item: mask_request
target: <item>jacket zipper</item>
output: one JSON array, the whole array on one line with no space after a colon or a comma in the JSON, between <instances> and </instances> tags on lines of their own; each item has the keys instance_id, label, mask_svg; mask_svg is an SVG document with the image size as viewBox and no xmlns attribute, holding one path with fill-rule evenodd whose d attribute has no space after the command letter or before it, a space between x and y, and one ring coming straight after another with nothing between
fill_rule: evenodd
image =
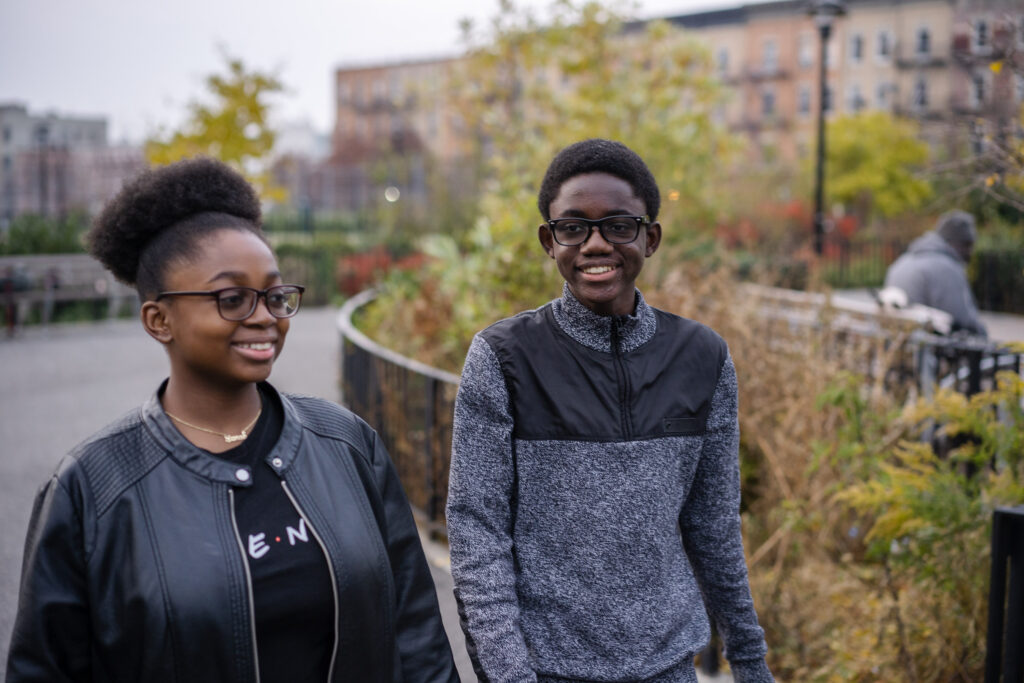
<instances>
[{"instance_id":1,"label":"jacket zipper","mask_svg":"<svg viewBox=\"0 0 1024 683\"><path fill-rule=\"evenodd\" d=\"M628 378L619 348L619 324L615 317L611 318L611 336L610 340L615 367L618 386L620 413L620 427L625 438L630 439L632 430L631 428Z\"/></svg>"},{"instance_id":2,"label":"jacket zipper","mask_svg":"<svg viewBox=\"0 0 1024 683\"><path fill-rule=\"evenodd\" d=\"M246 550L239 531L235 510L233 491L229 486L228 490L232 525L241 555L245 575L249 608L250 625L255 669L255 683L260 683L259 660L257 642L253 588Z\"/></svg>"},{"instance_id":3,"label":"jacket zipper","mask_svg":"<svg viewBox=\"0 0 1024 683\"><path fill-rule=\"evenodd\" d=\"M334 645L327 679L328 683L333 680L333 676L340 639L339 627L340 611L338 591L336 583L336 575L330 555L321 537L291 492L285 480L281 479L281 486L294 507L303 519L319 545L327 562L330 576L333 596L335 617L334 622Z\"/></svg>"}]
</instances>

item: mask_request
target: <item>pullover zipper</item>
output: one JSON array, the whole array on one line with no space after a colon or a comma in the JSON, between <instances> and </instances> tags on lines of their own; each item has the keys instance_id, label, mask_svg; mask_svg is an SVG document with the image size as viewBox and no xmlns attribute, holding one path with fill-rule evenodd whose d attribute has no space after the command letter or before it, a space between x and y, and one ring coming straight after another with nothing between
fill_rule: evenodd
<instances>
[{"instance_id":1,"label":"pullover zipper","mask_svg":"<svg viewBox=\"0 0 1024 683\"><path fill-rule=\"evenodd\" d=\"M306 524L322 550L328 566L331 582L333 596L335 617L334 622L334 644L327 679L328 683L333 680L333 676L340 638L339 627L340 612L339 599L334 566L329 553L321 537L291 492L285 480L281 478L281 486L294 507Z\"/></svg>"},{"instance_id":2,"label":"pullover zipper","mask_svg":"<svg viewBox=\"0 0 1024 683\"><path fill-rule=\"evenodd\" d=\"M631 438L632 429L630 417L631 407L629 403L630 390L628 377L619 347L619 324L617 318L613 316L611 320L611 346L618 388L618 399L620 411L620 428L625 439Z\"/></svg>"},{"instance_id":3,"label":"pullover zipper","mask_svg":"<svg viewBox=\"0 0 1024 683\"><path fill-rule=\"evenodd\" d=\"M240 552L245 576L249 609L250 624L256 683L260 683L259 660L256 631L254 598L252 581L249 567L247 554L238 527L235 509L233 490L229 486L228 490L230 507L231 520L235 536Z\"/></svg>"}]
</instances>

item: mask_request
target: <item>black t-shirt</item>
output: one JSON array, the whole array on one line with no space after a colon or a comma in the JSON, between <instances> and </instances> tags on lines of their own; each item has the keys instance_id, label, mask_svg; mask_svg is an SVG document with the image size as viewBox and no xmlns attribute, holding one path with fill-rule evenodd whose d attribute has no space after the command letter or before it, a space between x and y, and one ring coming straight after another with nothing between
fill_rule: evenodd
<instances>
[{"instance_id":1,"label":"black t-shirt","mask_svg":"<svg viewBox=\"0 0 1024 683\"><path fill-rule=\"evenodd\" d=\"M327 679L334 642L335 616L332 585L328 566L321 546L286 494L279 477L264 460L279 439L284 420L284 410L277 396L261 391L262 413L250 436L238 446L215 456L250 466L253 474L252 487L234 489L235 515L252 579L260 676L262 683L321 683Z\"/></svg>"}]
</instances>

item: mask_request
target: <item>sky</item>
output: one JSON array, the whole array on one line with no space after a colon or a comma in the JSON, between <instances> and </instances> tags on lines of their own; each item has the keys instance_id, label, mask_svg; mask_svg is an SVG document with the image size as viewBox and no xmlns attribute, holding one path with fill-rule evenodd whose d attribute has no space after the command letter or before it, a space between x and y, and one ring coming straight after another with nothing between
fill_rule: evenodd
<instances>
[{"instance_id":1,"label":"sky","mask_svg":"<svg viewBox=\"0 0 1024 683\"><path fill-rule=\"evenodd\" d=\"M64 116L106 116L111 142L137 142L163 129L172 128L184 121L187 103L202 96L204 76L224 68L223 54L241 58L248 68L277 73L288 89L274 100L276 121L283 123L308 122L323 133L332 126L333 71L336 67L458 54L460 18L471 18L480 26L497 12L498 0L292 0L288 2L257 0L178 0L158 3L153 0L0 0L0 103L17 102L28 106L31 113L55 112ZM665 16L740 4L728 0L640 0L636 17ZM516 4L542 11L551 0L519 0Z\"/></svg>"}]
</instances>

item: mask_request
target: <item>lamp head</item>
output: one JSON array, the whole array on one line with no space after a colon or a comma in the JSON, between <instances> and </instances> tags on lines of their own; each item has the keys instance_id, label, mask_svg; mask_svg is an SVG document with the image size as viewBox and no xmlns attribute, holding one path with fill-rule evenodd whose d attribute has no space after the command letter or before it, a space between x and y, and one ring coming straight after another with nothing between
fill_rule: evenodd
<instances>
[{"instance_id":1,"label":"lamp head","mask_svg":"<svg viewBox=\"0 0 1024 683\"><path fill-rule=\"evenodd\" d=\"M810 0L808 7L807 13L814 18L819 28L829 28L835 19L846 14L846 5L844 0Z\"/></svg>"}]
</instances>

